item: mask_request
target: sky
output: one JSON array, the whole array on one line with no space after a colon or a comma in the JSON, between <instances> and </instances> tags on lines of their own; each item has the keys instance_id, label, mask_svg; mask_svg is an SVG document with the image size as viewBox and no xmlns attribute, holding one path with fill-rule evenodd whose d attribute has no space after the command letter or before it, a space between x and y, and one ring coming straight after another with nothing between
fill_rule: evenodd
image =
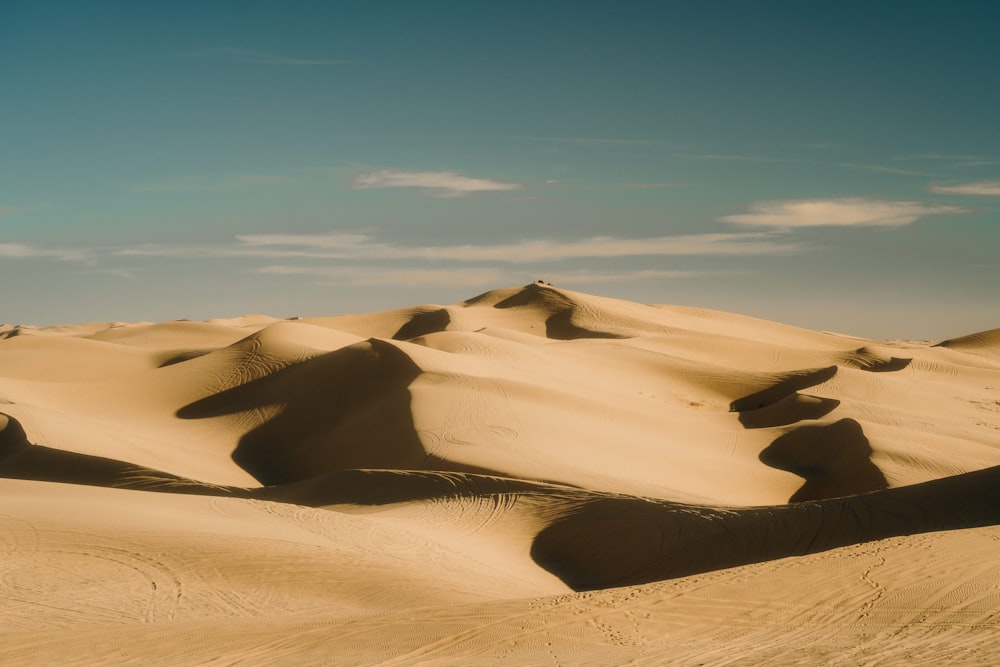
<instances>
[{"instance_id":1,"label":"sky","mask_svg":"<svg viewBox=\"0 0 1000 667\"><path fill-rule=\"evenodd\" d=\"M279 317L332 315L465 300L487 290L545 280L569 289L641 302L699 306L864 337L940 340L1000 326L1000 5L994 2L591 1L474 2L390 0L137 2L1 0L0 13L0 322L41 326L98 321L202 319L260 313Z\"/></svg>"}]
</instances>

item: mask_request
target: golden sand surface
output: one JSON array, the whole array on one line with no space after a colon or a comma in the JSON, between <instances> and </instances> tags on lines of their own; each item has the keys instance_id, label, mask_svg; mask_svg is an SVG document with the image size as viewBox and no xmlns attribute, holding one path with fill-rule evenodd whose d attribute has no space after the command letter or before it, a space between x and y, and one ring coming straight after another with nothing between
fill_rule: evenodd
<instances>
[{"instance_id":1,"label":"golden sand surface","mask_svg":"<svg viewBox=\"0 0 1000 667\"><path fill-rule=\"evenodd\" d=\"M103 323L45 328L0 325L0 664L663 665L783 665L1000 664L1000 329L937 342L873 341L690 307L644 305L537 284L489 292L450 306L427 305L369 314L285 320L259 316L202 322Z\"/></svg>"}]
</instances>

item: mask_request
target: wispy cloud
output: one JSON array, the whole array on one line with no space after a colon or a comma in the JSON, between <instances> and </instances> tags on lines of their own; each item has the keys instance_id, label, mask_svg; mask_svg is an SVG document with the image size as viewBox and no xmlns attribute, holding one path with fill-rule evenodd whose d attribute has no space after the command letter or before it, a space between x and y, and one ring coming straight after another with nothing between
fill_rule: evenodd
<instances>
[{"instance_id":1,"label":"wispy cloud","mask_svg":"<svg viewBox=\"0 0 1000 667\"><path fill-rule=\"evenodd\" d=\"M240 250L244 253L256 251L268 256L282 252L287 257L295 256L334 259L402 260L407 259L461 261L489 261L507 263L524 263L573 259L643 256L720 255L759 255L792 253L802 249L801 244L779 239L770 234L756 233L719 233L628 239L609 237L593 237L572 241L524 240L514 244L435 246L400 246L376 242L366 235L357 234L317 235L295 235L283 234L245 235L237 237L244 245Z\"/></svg>"},{"instance_id":2,"label":"wispy cloud","mask_svg":"<svg viewBox=\"0 0 1000 667\"><path fill-rule=\"evenodd\" d=\"M433 196L444 197L457 197L472 193L492 191L507 191L519 188L519 184L509 183L480 178L469 177L455 172L409 171L383 169L365 172L357 176L353 183L353 189L400 188L413 188Z\"/></svg>"},{"instance_id":3,"label":"wispy cloud","mask_svg":"<svg viewBox=\"0 0 1000 667\"><path fill-rule=\"evenodd\" d=\"M65 261L87 262L93 260L94 252L85 248L75 248L47 247L33 244L8 242L0 244L0 259L37 259L41 258Z\"/></svg>"},{"instance_id":4,"label":"wispy cloud","mask_svg":"<svg viewBox=\"0 0 1000 667\"><path fill-rule=\"evenodd\" d=\"M940 153L922 153L924 154L901 155L895 157L894 160L919 160L942 161L959 161L978 160L983 159L981 156L968 154Z\"/></svg>"},{"instance_id":5,"label":"wispy cloud","mask_svg":"<svg viewBox=\"0 0 1000 667\"><path fill-rule=\"evenodd\" d=\"M715 161L750 162L768 163L791 162L800 162L801 160L793 158L785 158L769 156L728 154L700 153L672 153L673 157L687 159Z\"/></svg>"},{"instance_id":6,"label":"wispy cloud","mask_svg":"<svg viewBox=\"0 0 1000 667\"><path fill-rule=\"evenodd\" d=\"M402 272L401 264L416 264L428 281L436 270L454 272L443 263L451 263L458 268L477 262L485 272L488 266L522 266L545 263L550 271L553 264L566 261L642 257L690 256L743 257L788 255L808 250L810 246L773 232L740 232L697 234L643 238L591 237L573 240L527 239L514 243L447 245L403 245L381 242L367 234L347 233L323 235L291 234L265 234L243 235L230 242L182 244L151 243L127 246L103 246L72 248L13 242L0 243L0 260L27 259L82 262L110 274L132 278L133 270L118 266L124 258L157 258L177 260L222 260L281 263L284 269L269 268L268 272L311 273L333 271L327 266L321 270L302 266L306 262L338 262L336 271L358 270L365 272L375 263L392 263ZM680 277L683 273L656 271L630 274L630 279ZM609 282L617 279L609 274L586 273L591 281ZM490 268L494 273L467 274L480 276L484 283L506 273ZM561 273L561 279L582 280L581 274ZM363 279L372 285L381 278L373 275Z\"/></svg>"},{"instance_id":7,"label":"wispy cloud","mask_svg":"<svg viewBox=\"0 0 1000 667\"><path fill-rule=\"evenodd\" d=\"M610 187L616 189L652 189L675 188L689 187L690 184L678 182L652 182L648 183L625 183L615 184Z\"/></svg>"},{"instance_id":8,"label":"wispy cloud","mask_svg":"<svg viewBox=\"0 0 1000 667\"><path fill-rule=\"evenodd\" d=\"M190 58L207 58L222 59L239 63L284 66L319 66L353 64L359 61L336 59L316 59L296 57L255 50L226 47L210 49L180 54L181 57Z\"/></svg>"},{"instance_id":9,"label":"wispy cloud","mask_svg":"<svg viewBox=\"0 0 1000 667\"><path fill-rule=\"evenodd\" d=\"M230 173L219 175L187 175L170 180L153 182L133 186L131 190L138 193L151 192L199 192L204 193L262 189L279 187L290 183L294 180L284 176L269 174L241 173Z\"/></svg>"},{"instance_id":10,"label":"wispy cloud","mask_svg":"<svg viewBox=\"0 0 1000 667\"><path fill-rule=\"evenodd\" d=\"M934 205L915 201L897 201L860 198L842 198L838 199L784 200L757 202L749 205L750 213L722 216L721 221L747 225L786 228L830 226L905 226L927 216L967 213L971 211L955 206Z\"/></svg>"},{"instance_id":11,"label":"wispy cloud","mask_svg":"<svg viewBox=\"0 0 1000 667\"><path fill-rule=\"evenodd\" d=\"M318 277L341 285L364 286L391 286L396 288L464 285L473 286L496 285L511 277L502 270L489 268L428 269L412 268L321 266L308 267L289 265L273 265L259 268L257 273L283 275L300 275Z\"/></svg>"},{"instance_id":12,"label":"wispy cloud","mask_svg":"<svg viewBox=\"0 0 1000 667\"><path fill-rule=\"evenodd\" d=\"M100 268L87 271L85 272L89 274L109 276L129 280L137 280L137 274L134 269L122 268L112 268Z\"/></svg>"},{"instance_id":13,"label":"wispy cloud","mask_svg":"<svg viewBox=\"0 0 1000 667\"><path fill-rule=\"evenodd\" d=\"M897 156L892 159L899 161L913 161L922 162L926 161L935 162L946 162L951 164L945 165L950 168L959 168L1000 165L1000 159L972 154L925 153L923 154L907 155Z\"/></svg>"},{"instance_id":14,"label":"wispy cloud","mask_svg":"<svg viewBox=\"0 0 1000 667\"><path fill-rule=\"evenodd\" d=\"M927 177L933 175L926 172L899 168L881 165L860 164L848 163L840 163L839 166L852 169L881 173L886 173L902 175Z\"/></svg>"},{"instance_id":15,"label":"wispy cloud","mask_svg":"<svg viewBox=\"0 0 1000 667\"><path fill-rule=\"evenodd\" d=\"M941 194L975 195L982 196L1000 196L1000 181L979 181L969 183L948 185L936 184L932 185L929 189L932 193Z\"/></svg>"},{"instance_id":16,"label":"wispy cloud","mask_svg":"<svg viewBox=\"0 0 1000 667\"><path fill-rule=\"evenodd\" d=\"M515 139L526 141L557 144L602 146L613 145L631 146L664 145L673 144L673 141L660 139L640 139L569 137L549 137L527 136L516 136Z\"/></svg>"},{"instance_id":17,"label":"wispy cloud","mask_svg":"<svg viewBox=\"0 0 1000 667\"><path fill-rule=\"evenodd\" d=\"M690 278L705 275L703 271L660 270L649 269L643 270L608 272L589 272L585 271L561 272L546 276L547 280L560 284L573 285L584 285L672 279Z\"/></svg>"},{"instance_id":18,"label":"wispy cloud","mask_svg":"<svg viewBox=\"0 0 1000 667\"><path fill-rule=\"evenodd\" d=\"M435 269L370 267L271 265L259 268L255 271L262 274L292 276L311 276L342 285L365 286L390 286L398 288L440 286L490 286L527 278L519 271L491 268L447 268ZM636 270L616 272L597 272L575 271L546 274L547 280L566 285L585 285L686 278L704 274L696 271Z\"/></svg>"}]
</instances>

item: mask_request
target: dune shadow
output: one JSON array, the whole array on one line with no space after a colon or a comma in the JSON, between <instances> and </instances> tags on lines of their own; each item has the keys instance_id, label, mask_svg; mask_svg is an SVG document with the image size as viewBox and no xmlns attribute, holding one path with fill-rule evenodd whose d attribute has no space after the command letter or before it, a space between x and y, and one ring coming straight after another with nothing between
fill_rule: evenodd
<instances>
[{"instance_id":1,"label":"dune shadow","mask_svg":"<svg viewBox=\"0 0 1000 667\"><path fill-rule=\"evenodd\" d=\"M730 407L730 412L741 412L758 409L775 404L803 389L810 388L832 379L837 373L837 365L827 367L797 371L784 375L767 388L731 402Z\"/></svg>"},{"instance_id":2,"label":"dune shadow","mask_svg":"<svg viewBox=\"0 0 1000 667\"><path fill-rule=\"evenodd\" d=\"M864 493L889 487L883 472L871 461L873 450L859 423L853 419L845 418L831 424L801 426L779 437L760 453L759 459L768 466L790 472L804 478L805 482L788 501L795 502Z\"/></svg>"},{"instance_id":3,"label":"dune shadow","mask_svg":"<svg viewBox=\"0 0 1000 667\"><path fill-rule=\"evenodd\" d=\"M895 372L903 370L909 366L913 358L906 358L890 357L890 359L881 361L876 361L862 366L862 370L870 372Z\"/></svg>"},{"instance_id":4,"label":"dune shadow","mask_svg":"<svg viewBox=\"0 0 1000 667\"><path fill-rule=\"evenodd\" d=\"M620 334L581 327L573 322L574 310L565 310L551 314L546 320L546 337L555 340L574 340L587 338L596 339L623 339L629 337Z\"/></svg>"},{"instance_id":5,"label":"dune shadow","mask_svg":"<svg viewBox=\"0 0 1000 667\"><path fill-rule=\"evenodd\" d=\"M912 361L912 358L886 357L878 351L867 346L863 346L839 356L839 361L848 366L869 372L895 372L900 371L908 367Z\"/></svg>"},{"instance_id":6,"label":"dune shadow","mask_svg":"<svg viewBox=\"0 0 1000 667\"><path fill-rule=\"evenodd\" d=\"M363 506L378 506L403 502L437 500L452 498L484 498L530 491L541 487L542 483L481 473L430 470L426 471L371 469L355 469L331 472L297 482L251 490L257 499L311 506L325 506L343 504Z\"/></svg>"},{"instance_id":7,"label":"dune shadow","mask_svg":"<svg viewBox=\"0 0 1000 667\"><path fill-rule=\"evenodd\" d=\"M194 402L181 408L176 415L184 419L200 419L245 413L257 416L256 425L242 436L231 458L264 485L286 484L337 470L378 468L411 470L440 469L493 474L490 470L449 462L427 453L413 424L409 385L422 371L405 353L389 342L372 339L329 352Z\"/></svg>"},{"instance_id":8,"label":"dune shadow","mask_svg":"<svg viewBox=\"0 0 1000 667\"><path fill-rule=\"evenodd\" d=\"M538 283L531 283L513 295L497 303L492 307L500 309L529 306L537 308L548 313L545 321L546 337L555 340L572 340L585 338L620 339L629 337L620 334L584 328L572 321L579 306L564 295L549 286Z\"/></svg>"},{"instance_id":9,"label":"dune shadow","mask_svg":"<svg viewBox=\"0 0 1000 667\"><path fill-rule=\"evenodd\" d=\"M373 339L318 356L191 403L178 410L177 416L184 419L202 419L242 413L257 413L256 425L242 436L232 455L233 460L263 484L280 484L303 479L330 470L350 468L419 468L426 456L411 420L408 386L421 372L411 359L391 344Z\"/></svg>"},{"instance_id":10,"label":"dune shadow","mask_svg":"<svg viewBox=\"0 0 1000 667\"><path fill-rule=\"evenodd\" d=\"M829 424L805 424L783 433L759 454L759 460L770 467L790 472L804 478L804 483L789 499L789 503L851 495L887 488L888 483L883 473L871 460L873 450L859 422L846 418ZM798 371L784 375L769 387L734 401L730 405L730 409L737 412L740 423L747 429L755 429L788 426L804 421L821 419L840 406L840 400L800 394L799 390L826 382L836 375L839 367L835 366ZM899 361L904 368L911 360L893 358L888 362L884 360L866 370L888 370L886 364ZM862 347L854 356L857 363L869 363Z\"/></svg>"},{"instance_id":11,"label":"dune shadow","mask_svg":"<svg viewBox=\"0 0 1000 667\"><path fill-rule=\"evenodd\" d=\"M417 337L439 332L446 330L451 320L450 312L446 309L442 308L416 314L393 334L392 338L396 340L409 340Z\"/></svg>"},{"instance_id":12,"label":"dune shadow","mask_svg":"<svg viewBox=\"0 0 1000 667\"><path fill-rule=\"evenodd\" d=\"M738 418L741 424L748 429L757 429L789 425L804 420L809 420L822 418L838 407L841 402L835 399L803 395L796 393L767 406L757 409L740 412Z\"/></svg>"},{"instance_id":13,"label":"dune shadow","mask_svg":"<svg viewBox=\"0 0 1000 667\"><path fill-rule=\"evenodd\" d=\"M317 473L311 477L282 484L250 488L209 483L116 459L58 449L30 442L21 424L13 417L0 412L0 478L166 493L265 500L314 506L338 504L379 505L432 498L521 490L537 487L538 483L505 478L487 469L454 464L429 455L425 462L433 471L347 469ZM445 472L436 468L451 468Z\"/></svg>"},{"instance_id":14,"label":"dune shadow","mask_svg":"<svg viewBox=\"0 0 1000 667\"><path fill-rule=\"evenodd\" d=\"M157 365L158 368L162 368L192 360L206 355L215 350L186 350L169 353L163 356Z\"/></svg>"},{"instance_id":15,"label":"dune shadow","mask_svg":"<svg viewBox=\"0 0 1000 667\"><path fill-rule=\"evenodd\" d=\"M739 508L704 507L626 497L592 499L579 505L541 529L531 546L533 561L578 591L642 584L787 557L808 555L874 540L931 532L1000 524L1000 466L925 483L853 496L767 507Z\"/></svg>"},{"instance_id":16,"label":"dune shadow","mask_svg":"<svg viewBox=\"0 0 1000 667\"><path fill-rule=\"evenodd\" d=\"M16 479L162 492L220 496L249 497L249 493L244 489L207 483L115 459L57 449L29 442L23 428L16 419L0 413L0 477Z\"/></svg>"}]
</instances>

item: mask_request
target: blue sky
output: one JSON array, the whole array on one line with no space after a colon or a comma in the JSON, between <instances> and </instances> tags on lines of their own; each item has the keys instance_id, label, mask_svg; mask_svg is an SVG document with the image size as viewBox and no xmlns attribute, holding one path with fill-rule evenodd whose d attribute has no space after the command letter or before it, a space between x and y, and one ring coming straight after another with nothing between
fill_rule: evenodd
<instances>
[{"instance_id":1,"label":"blue sky","mask_svg":"<svg viewBox=\"0 0 1000 667\"><path fill-rule=\"evenodd\" d=\"M1000 39L1000 7L991 2L449 2L62 2L5 0L0 15L0 321L43 325L100 320L202 319L260 312L277 316L337 314L461 300L486 290L544 278L559 286L643 302L695 305L869 337L942 338L1000 326Z\"/></svg>"}]
</instances>

